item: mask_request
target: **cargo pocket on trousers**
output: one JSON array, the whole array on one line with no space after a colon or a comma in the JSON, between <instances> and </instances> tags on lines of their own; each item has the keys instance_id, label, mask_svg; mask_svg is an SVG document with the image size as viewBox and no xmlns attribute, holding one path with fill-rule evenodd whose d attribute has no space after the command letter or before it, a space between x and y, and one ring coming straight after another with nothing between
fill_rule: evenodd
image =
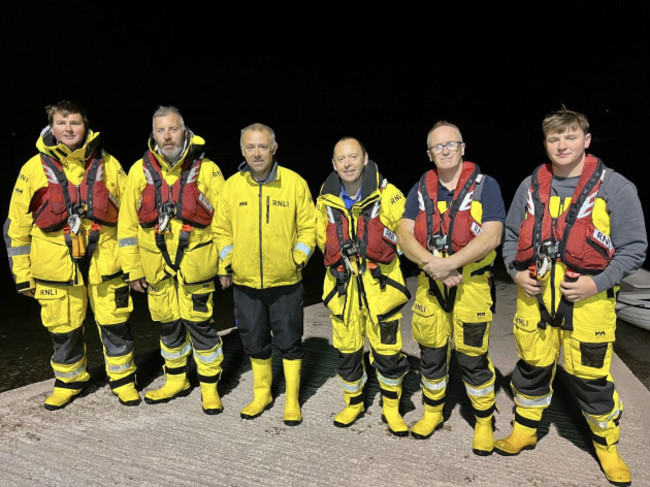
<instances>
[{"instance_id":1,"label":"cargo pocket on trousers","mask_svg":"<svg viewBox=\"0 0 650 487\"><path fill-rule=\"evenodd\" d=\"M482 347L485 334L487 327L487 322L474 323L470 323L462 322L463 338L463 344L470 347L480 348Z\"/></svg>"},{"instance_id":2,"label":"cargo pocket on trousers","mask_svg":"<svg viewBox=\"0 0 650 487\"><path fill-rule=\"evenodd\" d=\"M192 294L193 311L204 313L208 312L208 300L212 294L208 293L206 294Z\"/></svg>"},{"instance_id":3,"label":"cargo pocket on trousers","mask_svg":"<svg viewBox=\"0 0 650 487\"><path fill-rule=\"evenodd\" d=\"M581 364L585 366L597 368L599 369L603 367L609 344L607 343L580 343Z\"/></svg>"},{"instance_id":4,"label":"cargo pocket on trousers","mask_svg":"<svg viewBox=\"0 0 650 487\"><path fill-rule=\"evenodd\" d=\"M380 334L381 344L392 345L397 343L397 335L399 327L399 323L398 319L393 321L379 323L380 330Z\"/></svg>"}]
</instances>

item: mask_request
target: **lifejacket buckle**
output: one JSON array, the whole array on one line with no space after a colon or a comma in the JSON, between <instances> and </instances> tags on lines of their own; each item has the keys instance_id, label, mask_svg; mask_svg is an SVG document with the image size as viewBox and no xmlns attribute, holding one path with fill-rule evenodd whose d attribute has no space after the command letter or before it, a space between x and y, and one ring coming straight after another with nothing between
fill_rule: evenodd
<instances>
[{"instance_id":1,"label":"lifejacket buckle","mask_svg":"<svg viewBox=\"0 0 650 487\"><path fill-rule=\"evenodd\" d=\"M174 204L168 201L162 205L158 213L158 218L159 222L158 224L158 228L160 232L165 232L170 230L169 225L170 219L175 216L176 209Z\"/></svg>"},{"instance_id":2,"label":"lifejacket buckle","mask_svg":"<svg viewBox=\"0 0 650 487\"><path fill-rule=\"evenodd\" d=\"M81 226L81 217L77 212L73 213L69 216L67 221L70 229L70 233L74 234L78 234Z\"/></svg>"},{"instance_id":3,"label":"lifejacket buckle","mask_svg":"<svg viewBox=\"0 0 650 487\"><path fill-rule=\"evenodd\" d=\"M427 240L427 246L428 250L436 255L434 252L438 252L446 250L446 246L447 236L439 233L434 235L429 236Z\"/></svg>"}]
</instances>

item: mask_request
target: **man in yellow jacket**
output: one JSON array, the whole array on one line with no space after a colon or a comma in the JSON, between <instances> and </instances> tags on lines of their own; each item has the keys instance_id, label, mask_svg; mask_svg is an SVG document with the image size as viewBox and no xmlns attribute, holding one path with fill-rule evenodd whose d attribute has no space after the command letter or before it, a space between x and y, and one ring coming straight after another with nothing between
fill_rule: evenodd
<instances>
[{"instance_id":1,"label":"man in yellow jacket","mask_svg":"<svg viewBox=\"0 0 650 487\"><path fill-rule=\"evenodd\" d=\"M164 387L146 392L144 401L150 404L163 403L188 394L191 389L188 377L188 359L192 353L201 389L203 411L209 415L219 414L223 409L217 386L222 370L221 365L223 360L222 341L213 319L214 279L218 273L218 252L214 241L214 209L224 178L218 166L203 155L205 141L187 128L179 111L174 106L158 107L153 116L153 131L144 156L131 167L119 219L118 233L122 266L132 288L139 292L146 292L151 319L160 324L160 343L166 377Z\"/></svg>"},{"instance_id":2,"label":"man in yellow jacket","mask_svg":"<svg viewBox=\"0 0 650 487\"><path fill-rule=\"evenodd\" d=\"M333 328L333 345L339 352L337 372L343 383L346 407L334 417L334 426L349 427L365 412L363 390L367 377L364 362L364 348L367 336L370 347L370 362L376 370L382 397L382 418L388 425L389 431L396 436L406 436L410 430L399 412L403 378L409 371L409 361L402 351L401 320L401 309L410 298L400 267L395 231L403 213L405 200L402 193L379 174L376 163L370 160L362 144L356 138L344 137L335 144L332 162L334 170L323 184L317 201L318 215L318 245L323 252L326 271L322 299L329 310Z\"/></svg>"},{"instance_id":3,"label":"man in yellow jacket","mask_svg":"<svg viewBox=\"0 0 650 487\"><path fill-rule=\"evenodd\" d=\"M117 159L101 149L99 133L90 130L85 110L77 104L64 100L46 108L49 124L42 132L35 145L40 152L23 165L15 185L4 230L10 264L18 292L38 300L41 307L41 318L52 339L54 350L51 360L55 381L53 393L45 400L44 408L51 410L63 408L82 392L89 379L83 326L89 300L103 345L106 372L113 392L122 404L132 406L141 403L135 384L134 341L128 320L133 307L128 285L124 283L118 255L117 228L118 212L127 175Z\"/></svg>"},{"instance_id":4,"label":"man in yellow jacket","mask_svg":"<svg viewBox=\"0 0 650 487\"><path fill-rule=\"evenodd\" d=\"M303 353L302 343L303 327L303 294L301 269L305 266L316 245L316 223L314 202L306 181L295 172L280 165L273 159L278 147L273 129L260 123L254 123L241 130L240 145L244 159L236 173L227 180L220 195L216 219L216 236L223 273L220 277L222 287L227 289L232 283L236 322L245 352L250 356L254 383L254 400L240 411L243 419L254 419L272 406L272 338L283 359L283 367L286 384L286 396L283 420L286 425L293 426L301 423L302 417L299 402L300 375Z\"/></svg>"}]
</instances>

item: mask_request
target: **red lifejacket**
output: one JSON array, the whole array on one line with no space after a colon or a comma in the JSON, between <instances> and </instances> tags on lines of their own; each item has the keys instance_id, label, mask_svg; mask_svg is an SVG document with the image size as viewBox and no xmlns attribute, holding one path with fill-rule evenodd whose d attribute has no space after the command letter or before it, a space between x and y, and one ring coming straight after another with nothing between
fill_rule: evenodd
<instances>
[{"instance_id":1,"label":"red lifejacket","mask_svg":"<svg viewBox=\"0 0 650 487\"><path fill-rule=\"evenodd\" d=\"M118 217L119 206L108 189L104 181L103 159L95 153L86 161L85 175L81 184L76 186L67 180L61 163L46 154L41 153L41 162L48 181L48 186L39 189L34 195L30 203L29 210L33 215L34 223L45 232L51 232L61 230L68 222L69 216L74 213L95 223L110 226L116 226Z\"/></svg>"},{"instance_id":2,"label":"red lifejacket","mask_svg":"<svg viewBox=\"0 0 650 487\"><path fill-rule=\"evenodd\" d=\"M143 167L147 183L142 193L142 199L138 213L140 225L144 228L155 226L159 221L159 212L166 211L169 215L185 224L200 228L204 228L210 225L214 212L213 206L205 196L198 188L197 181L203 157L193 158L188 158L184 161L180 176L170 188L162 176L161 168L151 151L146 151L143 157Z\"/></svg>"},{"instance_id":3,"label":"red lifejacket","mask_svg":"<svg viewBox=\"0 0 650 487\"><path fill-rule=\"evenodd\" d=\"M481 233L482 229L481 222L475 220L470 211L472 202L478 194L483 178L478 167L475 163L464 161L461 173L451 203L445 212L441 214L438 204L438 194L439 180L436 168L428 171L421 177L419 184L419 190L420 210L415 220L414 235L418 242L427 249L454 253L466 246L469 242Z\"/></svg>"},{"instance_id":4,"label":"red lifejacket","mask_svg":"<svg viewBox=\"0 0 650 487\"><path fill-rule=\"evenodd\" d=\"M331 207L327 208L329 218L326 230L327 237L325 246L324 261L325 266L331 266L340 264L344 254L348 257L358 255L371 261L383 264L387 264L393 261L397 254L396 250L397 240L396 236L389 228L384 225L379 217L380 199L377 199L372 205L363 209L357 223L356 233L351 239L349 230L350 222L348 215L340 209Z\"/></svg>"},{"instance_id":5,"label":"red lifejacket","mask_svg":"<svg viewBox=\"0 0 650 487\"><path fill-rule=\"evenodd\" d=\"M526 216L520 227L518 248L514 263L516 268L526 269L536 258L542 247L555 249L549 257L553 259L559 259L572 269L582 273L594 274L604 270L610 261L615 251L610 238L595 227L593 220L593 209L597 194L606 172L606 167L601 160L591 155L587 155L582 173L573 195L569 208L555 219L549 214L548 205L550 199L553 174L552 165L548 163L538 166L532 174Z\"/></svg>"}]
</instances>

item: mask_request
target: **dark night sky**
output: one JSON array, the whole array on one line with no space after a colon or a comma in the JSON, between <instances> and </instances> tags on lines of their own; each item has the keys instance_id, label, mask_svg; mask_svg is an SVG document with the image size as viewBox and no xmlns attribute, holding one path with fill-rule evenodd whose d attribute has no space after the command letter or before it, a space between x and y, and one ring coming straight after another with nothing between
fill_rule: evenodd
<instances>
[{"instance_id":1,"label":"dark night sky","mask_svg":"<svg viewBox=\"0 0 650 487\"><path fill-rule=\"evenodd\" d=\"M44 106L66 97L87 107L93 130L101 132L105 149L115 155L126 169L145 151L153 111L160 104L174 104L182 111L187 125L208 142L208 153L229 177L242 158L238 147L239 129L257 120L277 130L279 162L302 173L315 193L330 169L331 150L339 136L359 136L385 176L405 192L429 166L425 151L427 130L441 117L459 124L467 144L466 157L499 179L507 205L519 181L544 159L540 126L545 114L563 104L586 113L592 125L592 152L639 185L644 150L650 133L650 52L648 7L640 1L616 2L586 2L526 3L531 14L499 5L441 7L437 3L403 12L393 5L390 10L314 4L291 12L266 11L249 4L232 7L241 11L226 16L223 4L216 3L212 14L188 1L173 8L138 0L129 2L15 2L3 7L0 29L4 111L0 126L5 155L2 211L6 215L10 192L21 164L34 154L36 137L46 123ZM646 215L650 209L647 191L641 191Z\"/></svg>"}]
</instances>

